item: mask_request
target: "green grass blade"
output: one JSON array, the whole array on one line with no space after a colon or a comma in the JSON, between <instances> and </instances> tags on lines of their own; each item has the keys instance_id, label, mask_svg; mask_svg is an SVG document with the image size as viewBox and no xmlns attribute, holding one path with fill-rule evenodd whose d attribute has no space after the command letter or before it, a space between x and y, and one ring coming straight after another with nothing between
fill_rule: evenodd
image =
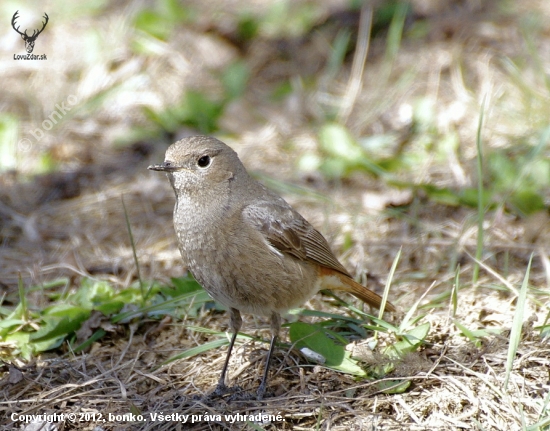
<instances>
[{"instance_id":1,"label":"green grass blade","mask_svg":"<svg viewBox=\"0 0 550 431\"><path fill-rule=\"evenodd\" d=\"M364 319L358 319L348 316L340 314L334 313L330 313L322 311L317 310L303 309L294 309L290 314L296 314L301 316L318 317L329 320L338 320L351 323L358 324L362 324Z\"/></svg>"},{"instance_id":2,"label":"green grass blade","mask_svg":"<svg viewBox=\"0 0 550 431\"><path fill-rule=\"evenodd\" d=\"M27 303L24 286L21 275L19 272L18 277L18 286L19 296L21 308L21 313L20 315L24 321L28 319L28 312Z\"/></svg>"},{"instance_id":3,"label":"green grass blade","mask_svg":"<svg viewBox=\"0 0 550 431\"><path fill-rule=\"evenodd\" d=\"M458 264L456 268L453 287L451 293L452 315L453 319L454 317L455 319L456 315L458 300L458 292L460 284L460 264Z\"/></svg>"},{"instance_id":4,"label":"green grass blade","mask_svg":"<svg viewBox=\"0 0 550 431\"><path fill-rule=\"evenodd\" d=\"M402 251L402 247L401 246L392 264L385 286L382 298L382 300L378 316L379 319L382 320L383 315L390 289L393 279Z\"/></svg>"},{"instance_id":5,"label":"green grass blade","mask_svg":"<svg viewBox=\"0 0 550 431\"><path fill-rule=\"evenodd\" d=\"M484 97L481 107L479 117L476 140L477 152L477 164L478 186L478 193L477 197L478 203L478 229L476 253L476 260L481 261L483 253L483 246L484 236L483 225L485 212L483 198L484 194L483 175L483 154L481 133L483 124L486 98ZM473 271L472 284L476 285L479 275L479 265L476 261L474 265Z\"/></svg>"},{"instance_id":6,"label":"green grass blade","mask_svg":"<svg viewBox=\"0 0 550 431\"><path fill-rule=\"evenodd\" d=\"M207 302L212 300L205 290L200 291L195 291L172 298L163 302L141 307L140 309L120 313L112 317L111 323L126 322L138 316L144 315L148 313L163 311L167 309L173 309L179 306L192 304L196 305Z\"/></svg>"},{"instance_id":7,"label":"green grass blade","mask_svg":"<svg viewBox=\"0 0 550 431\"><path fill-rule=\"evenodd\" d=\"M351 30L344 28L339 30L335 37L325 69L325 75L324 79L329 82L335 79L337 75L342 69L342 67L349 44L351 35Z\"/></svg>"},{"instance_id":8,"label":"green grass blade","mask_svg":"<svg viewBox=\"0 0 550 431\"><path fill-rule=\"evenodd\" d=\"M398 54L402 39L406 16L409 9L409 5L408 2L404 2L396 6L395 12L390 25L387 38L387 43L385 56L387 60L393 63Z\"/></svg>"},{"instance_id":9,"label":"green grass blade","mask_svg":"<svg viewBox=\"0 0 550 431\"><path fill-rule=\"evenodd\" d=\"M508 352L506 366L506 371L504 383L504 390L506 390L513 365L514 360L521 337L522 330L522 326L524 319L524 315L527 292L528 283L531 267L533 256L533 252L530 257L528 265L522 285L518 297L511 330L509 347Z\"/></svg>"},{"instance_id":10,"label":"green grass blade","mask_svg":"<svg viewBox=\"0 0 550 431\"><path fill-rule=\"evenodd\" d=\"M78 353L85 350L89 347L95 342L102 338L102 337L106 335L106 331L104 329L100 328L100 329L96 330L89 338L77 346L72 350L72 353Z\"/></svg>"},{"instance_id":11,"label":"green grass blade","mask_svg":"<svg viewBox=\"0 0 550 431\"><path fill-rule=\"evenodd\" d=\"M186 350L181 353L171 357L162 363L161 365L165 365L176 360L188 358L201 354L210 350L218 348L225 345L229 344L229 340L226 338L221 338L200 345Z\"/></svg>"},{"instance_id":12,"label":"green grass blade","mask_svg":"<svg viewBox=\"0 0 550 431\"><path fill-rule=\"evenodd\" d=\"M430 286L413 304L402 319L399 325L398 332L399 334L407 332L408 328L413 325L421 319L418 317L413 320L413 316L416 312L420 304L436 285L436 282L433 282Z\"/></svg>"},{"instance_id":13,"label":"green grass blade","mask_svg":"<svg viewBox=\"0 0 550 431\"><path fill-rule=\"evenodd\" d=\"M124 200L123 195L121 195L121 199L123 207L125 218L126 224L128 231L132 249L134 260L136 266L136 270L142 297L142 305L144 305L148 295L148 291L146 295L144 290L144 286L142 278L141 278L139 262L137 256L136 248L127 210Z\"/></svg>"}]
</instances>

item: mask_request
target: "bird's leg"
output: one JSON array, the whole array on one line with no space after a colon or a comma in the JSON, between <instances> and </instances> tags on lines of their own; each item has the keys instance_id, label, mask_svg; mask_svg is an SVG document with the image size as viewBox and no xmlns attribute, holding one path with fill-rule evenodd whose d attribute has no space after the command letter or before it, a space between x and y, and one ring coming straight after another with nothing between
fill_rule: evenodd
<instances>
[{"instance_id":1,"label":"bird's leg","mask_svg":"<svg viewBox=\"0 0 550 431\"><path fill-rule=\"evenodd\" d=\"M239 310L230 307L230 326L233 333L229 346L224 364L217 387L216 388L213 393L215 395L222 395L228 392L228 388L225 383L226 379L227 370L231 354L237 335L242 325L242 319Z\"/></svg>"},{"instance_id":2,"label":"bird's leg","mask_svg":"<svg viewBox=\"0 0 550 431\"><path fill-rule=\"evenodd\" d=\"M265 394L267 387L267 381L270 363L271 359L279 332L281 324L281 317L279 313L273 312L271 316L271 337L270 348L267 357L263 377L257 392L257 399L262 400Z\"/></svg>"}]
</instances>

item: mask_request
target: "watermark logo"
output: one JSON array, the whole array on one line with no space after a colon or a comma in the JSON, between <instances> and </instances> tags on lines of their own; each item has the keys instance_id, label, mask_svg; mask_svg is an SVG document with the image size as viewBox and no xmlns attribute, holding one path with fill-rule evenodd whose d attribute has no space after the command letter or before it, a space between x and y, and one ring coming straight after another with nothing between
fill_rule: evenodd
<instances>
[{"instance_id":1,"label":"watermark logo","mask_svg":"<svg viewBox=\"0 0 550 431\"><path fill-rule=\"evenodd\" d=\"M78 101L77 97L73 95L69 95L66 100L66 102L56 103L55 105L56 109L42 122L41 127L33 130L28 130L34 139L34 141L29 138L23 138L18 143L18 150L22 152L27 152L31 150L34 143L38 142L45 136L45 132L50 131L57 123L59 121L76 105Z\"/></svg>"},{"instance_id":2,"label":"watermark logo","mask_svg":"<svg viewBox=\"0 0 550 431\"><path fill-rule=\"evenodd\" d=\"M42 23L42 29L38 30L34 28L32 36L27 34L27 28L23 33L19 30L20 26L16 27L16 21L19 17L18 14L18 10L13 15L11 23L14 30L19 34L20 34L25 43L25 47L28 54L26 56L14 55L14 59L46 59L46 55L44 54L40 56L32 54L36 40L45 28L49 20L47 13L44 13L45 22Z\"/></svg>"}]
</instances>

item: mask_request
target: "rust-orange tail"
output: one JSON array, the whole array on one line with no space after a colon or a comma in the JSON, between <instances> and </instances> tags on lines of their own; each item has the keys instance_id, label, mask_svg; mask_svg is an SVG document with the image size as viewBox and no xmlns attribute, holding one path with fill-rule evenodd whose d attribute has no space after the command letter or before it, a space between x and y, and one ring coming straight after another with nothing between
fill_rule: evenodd
<instances>
[{"instance_id":1,"label":"rust-orange tail","mask_svg":"<svg viewBox=\"0 0 550 431\"><path fill-rule=\"evenodd\" d=\"M331 290L344 291L350 293L366 303L376 308L380 308L382 300L381 296L367 288L363 286L344 274L329 268L321 267L322 288ZM388 301L385 306L385 310L391 312L395 312L396 308L392 303Z\"/></svg>"}]
</instances>

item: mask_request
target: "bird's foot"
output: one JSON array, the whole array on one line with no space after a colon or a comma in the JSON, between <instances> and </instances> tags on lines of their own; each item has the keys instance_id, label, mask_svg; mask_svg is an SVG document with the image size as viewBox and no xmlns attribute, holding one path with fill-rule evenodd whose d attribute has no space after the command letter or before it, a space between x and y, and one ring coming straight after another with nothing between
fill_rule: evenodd
<instances>
[{"instance_id":1,"label":"bird's foot","mask_svg":"<svg viewBox=\"0 0 550 431\"><path fill-rule=\"evenodd\" d=\"M238 393L243 391L243 389L239 386L231 386L231 387L224 384L218 384L214 391L207 396L209 398L222 397L229 394L233 394Z\"/></svg>"},{"instance_id":2,"label":"bird's foot","mask_svg":"<svg viewBox=\"0 0 550 431\"><path fill-rule=\"evenodd\" d=\"M272 391L267 391L267 385L262 382L259 387L256 393L256 399L259 401L263 400L266 397L270 397L274 395Z\"/></svg>"}]
</instances>

